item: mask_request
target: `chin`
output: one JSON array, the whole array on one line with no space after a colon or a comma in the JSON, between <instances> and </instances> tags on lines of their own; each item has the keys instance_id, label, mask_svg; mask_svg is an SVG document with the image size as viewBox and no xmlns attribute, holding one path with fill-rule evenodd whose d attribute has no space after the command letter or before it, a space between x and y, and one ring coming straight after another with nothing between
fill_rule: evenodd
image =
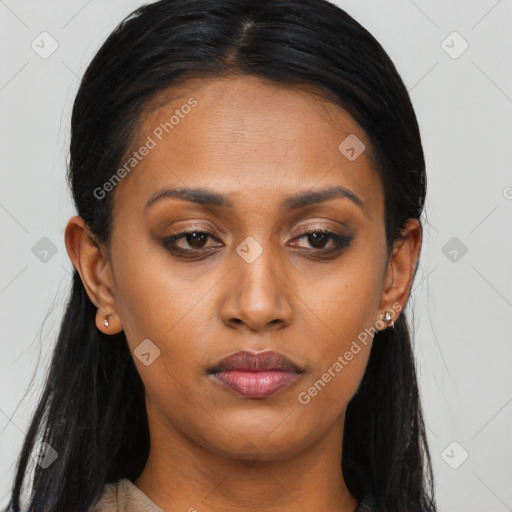
<instances>
[{"instance_id":1,"label":"chin","mask_svg":"<svg viewBox=\"0 0 512 512\"><path fill-rule=\"evenodd\" d=\"M245 429L242 433L238 431L236 436L224 438L222 443L215 443L210 440L212 449L231 459L237 459L249 465L258 462L269 462L273 461L284 460L300 452L308 446L308 440L299 436L296 430L292 432L284 430L278 433L274 432L270 428L266 431Z\"/></svg>"}]
</instances>

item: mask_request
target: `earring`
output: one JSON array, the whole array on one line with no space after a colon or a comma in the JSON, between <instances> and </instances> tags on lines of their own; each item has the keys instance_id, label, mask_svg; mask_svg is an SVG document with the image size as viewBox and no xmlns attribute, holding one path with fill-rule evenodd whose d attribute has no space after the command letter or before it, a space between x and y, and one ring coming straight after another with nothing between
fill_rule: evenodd
<instances>
[{"instance_id":1,"label":"earring","mask_svg":"<svg viewBox=\"0 0 512 512\"><path fill-rule=\"evenodd\" d=\"M104 320L103 321L103 325L106 327L110 326L109 325L109 323L107 317L109 315L105 316Z\"/></svg>"},{"instance_id":2,"label":"earring","mask_svg":"<svg viewBox=\"0 0 512 512\"><path fill-rule=\"evenodd\" d=\"M383 319L386 323L390 323L390 327L394 328L394 323L391 318L392 318L389 310L387 310L385 315Z\"/></svg>"}]
</instances>

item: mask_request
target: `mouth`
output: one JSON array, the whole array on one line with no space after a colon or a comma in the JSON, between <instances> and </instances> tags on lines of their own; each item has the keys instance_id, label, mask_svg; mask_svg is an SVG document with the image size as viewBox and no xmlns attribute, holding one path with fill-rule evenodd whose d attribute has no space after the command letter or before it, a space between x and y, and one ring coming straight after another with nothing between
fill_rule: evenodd
<instances>
[{"instance_id":1,"label":"mouth","mask_svg":"<svg viewBox=\"0 0 512 512\"><path fill-rule=\"evenodd\" d=\"M242 351L226 357L208 371L208 375L212 376L214 381L241 396L252 399L261 399L274 395L298 379L304 370L300 368L282 354L272 351L268 351L257 353Z\"/></svg>"}]
</instances>

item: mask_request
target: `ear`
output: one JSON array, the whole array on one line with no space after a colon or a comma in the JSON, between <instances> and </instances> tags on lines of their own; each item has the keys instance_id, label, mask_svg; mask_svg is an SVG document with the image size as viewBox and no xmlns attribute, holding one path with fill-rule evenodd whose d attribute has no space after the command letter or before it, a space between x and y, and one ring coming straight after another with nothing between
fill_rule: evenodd
<instances>
[{"instance_id":1,"label":"ear","mask_svg":"<svg viewBox=\"0 0 512 512\"><path fill-rule=\"evenodd\" d=\"M386 312L389 311L393 322L397 320L400 313L404 308L410 293L411 286L421 247L422 237L422 228L420 222L416 219L411 218L406 221L402 230L402 237L394 243L387 265L384 288L379 310L381 311L380 316L377 320L381 321Z\"/></svg>"},{"instance_id":2,"label":"ear","mask_svg":"<svg viewBox=\"0 0 512 512\"><path fill-rule=\"evenodd\" d=\"M122 327L119 317L114 283L110 263L106 254L106 248L98 242L84 221L80 216L74 216L69 219L65 231L65 243L68 254L74 266L79 273L87 294L92 302L97 308L96 321L97 328L106 334L115 334L121 331ZM108 326L103 325L106 316L108 321Z\"/></svg>"}]
</instances>

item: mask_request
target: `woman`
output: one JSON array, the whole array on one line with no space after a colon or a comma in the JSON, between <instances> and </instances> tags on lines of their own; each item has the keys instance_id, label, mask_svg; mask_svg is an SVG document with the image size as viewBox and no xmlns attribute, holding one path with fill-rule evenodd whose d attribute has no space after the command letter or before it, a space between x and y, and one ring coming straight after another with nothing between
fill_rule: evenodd
<instances>
[{"instance_id":1,"label":"woman","mask_svg":"<svg viewBox=\"0 0 512 512\"><path fill-rule=\"evenodd\" d=\"M418 263L422 237L421 217L426 191L425 162L416 118L404 83L379 43L347 13L323 0L163 0L137 9L115 29L87 68L73 107L69 179L78 214L69 220L65 234L66 248L75 268L71 292L45 388L20 455L10 507L30 511L229 511L435 511L432 475L405 309ZM21 503L22 486L35 445L40 446L27 505Z\"/></svg>"}]
</instances>

